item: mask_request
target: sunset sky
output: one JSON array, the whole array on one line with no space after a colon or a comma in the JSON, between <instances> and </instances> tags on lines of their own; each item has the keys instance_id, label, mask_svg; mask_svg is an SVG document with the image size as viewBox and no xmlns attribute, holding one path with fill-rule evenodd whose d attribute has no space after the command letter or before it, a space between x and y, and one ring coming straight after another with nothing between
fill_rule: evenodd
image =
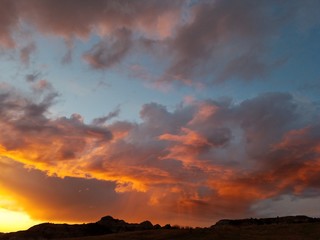
<instances>
[{"instance_id":1,"label":"sunset sky","mask_svg":"<svg viewBox=\"0 0 320 240\"><path fill-rule=\"evenodd\" d=\"M62 222L75 223L94 222L106 215L132 222L150 221L155 224L178 224L184 226L210 226L222 218L267 217L302 214L320 218L320 0L314 0L63 0L0 0L0 232L25 229L40 222Z\"/></svg>"}]
</instances>

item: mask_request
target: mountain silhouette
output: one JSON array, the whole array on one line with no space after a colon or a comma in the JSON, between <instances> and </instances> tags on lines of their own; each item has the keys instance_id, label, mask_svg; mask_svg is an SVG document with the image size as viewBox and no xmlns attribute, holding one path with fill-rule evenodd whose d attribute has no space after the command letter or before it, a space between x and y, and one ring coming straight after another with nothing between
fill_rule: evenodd
<instances>
[{"instance_id":1,"label":"mountain silhouette","mask_svg":"<svg viewBox=\"0 0 320 240\"><path fill-rule=\"evenodd\" d=\"M0 233L0 240L37 240L64 239L70 238L75 239L81 239L81 237L98 236L100 235L111 236L116 232L118 238L109 238L113 239L191 239L236 239L262 239L261 234L263 231L264 237L268 237L272 236L272 239L284 239L279 237L292 236L302 236L305 238L293 238L296 239L314 239L320 235L320 218L313 218L305 216L292 216L269 218L260 218L238 219L234 220L230 219L224 219L219 221L209 228L186 228L172 227L169 223L162 227L158 224L154 225L149 221L145 221L140 223L128 223L123 220L115 219L110 216L105 216L95 223L79 224L63 224L43 223L32 227L27 230L9 233ZM253 238L239 238L239 234L244 234ZM310 236L306 237L306 231ZM100 239L108 239L106 236Z\"/></svg>"}]
</instances>

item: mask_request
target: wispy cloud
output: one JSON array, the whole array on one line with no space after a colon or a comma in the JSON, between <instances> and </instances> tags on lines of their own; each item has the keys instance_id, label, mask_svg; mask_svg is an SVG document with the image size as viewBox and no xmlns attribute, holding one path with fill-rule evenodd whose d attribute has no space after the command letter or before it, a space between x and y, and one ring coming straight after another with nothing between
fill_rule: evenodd
<instances>
[{"instance_id":1,"label":"wispy cloud","mask_svg":"<svg viewBox=\"0 0 320 240\"><path fill-rule=\"evenodd\" d=\"M121 61L127 54L132 44L131 37L131 32L126 29L121 29L114 32L111 39L107 39L98 43L91 48L88 52L83 55L84 60L94 69L104 69L108 68Z\"/></svg>"}]
</instances>

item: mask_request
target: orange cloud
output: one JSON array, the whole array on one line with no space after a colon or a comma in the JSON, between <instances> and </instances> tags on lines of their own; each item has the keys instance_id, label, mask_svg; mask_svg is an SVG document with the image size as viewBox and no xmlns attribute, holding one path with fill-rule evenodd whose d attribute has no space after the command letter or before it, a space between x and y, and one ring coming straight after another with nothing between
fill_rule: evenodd
<instances>
[{"instance_id":1,"label":"orange cloud","mask_svg":"<svg viewBox=\"0 0 320 240\"><path fill-rule=\"evenodd\" d=\"M210 145L208 141L200 135L194 131L191 130L187 128L181 128L182 132L186 135L180 135L164 134L160 136L159 137L160 140L164 140L177 142L182 144L185 145L198 147L202 147L208 145Z\"/></svg>"},{"instance_id":2,"label":"orange cloud","mask_svg":"<svg viewBox=\"0 0 320 240\"><path fill-rule=\"evenodd\" d=\"M170 113L164 106L153 103L144 105L140 113L141 123L121 121L108 122L108 117L115 117L118 113L111 113L87 125L79 113L68 117L49 118L47 114L58 95L49 83L44 87L34 89L36 97L32 99L7 86L2 88L0 96L0 124L2 131L0 137L1 168L3 173L0 178L2 188L15 200L35 219L49 219L53 221L67 221L94 220L101 217L102 212L131 220L140 221L142 217L165 223L169 219L175 219L181 223L203 222L208 224L217 219L227 216L244 216L258 214L251 207L259 202L287 194L302 198L314 189L319 189L319 125L309 124L308 128L302 124L308 121L303 114L299 115L293 105L300 104L287 94L267 94L233 105L225 102L205 101L179 107ZM292 126L302 126L289 131L285 128L290 122ZM256 121L256 119L267 119L269 122ZM138 208L141 212L138 216L134 214ZM129 198L131 206L126 206ZM258 153L251 149L260 149ZM84 216L83 208L88 215ZM161 216L155 217L159 211ZM35 81L35 85L42 83ZM153 218L147 217L154 214Z\"/></svg>"}]
</instances>

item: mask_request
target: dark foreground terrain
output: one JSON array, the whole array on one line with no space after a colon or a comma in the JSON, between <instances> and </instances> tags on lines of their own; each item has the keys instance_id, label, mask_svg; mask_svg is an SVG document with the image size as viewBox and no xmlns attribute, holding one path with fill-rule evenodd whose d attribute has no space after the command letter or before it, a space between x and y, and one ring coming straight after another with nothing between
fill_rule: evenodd
<instances>
[{"instance_id":1,"label":"dark foreground terrain","mask_svg":"<svg viewBox=\"0 0 320 240\"><path fill-rule=\"evenodd\" d=\"M257 226L235 227L229 227L217 229L199 229L187 230L181 229L163 230L165 229L148 231L130 232L106 235L102 236L79 238L70 238L67 240L316 240L320 239L320 223L316 223L312 224L308 223L307 224L287 225L263 225Z\"/></svg>"},{"instance_id":2,"label":"dark foreground terrain","mask_svg":"<svg viewBox=\"0 0 320 240\"><path fill-rule=\"evenodd\" d=\"M221 220L214 225L208 228L188 228L182 229L177 227L154 225L148 221L140 223L130 223L107 216L95 223L70 225L66 224L54 224L46 223L34 226L27 230L13 233L4 234L0 234L0 240L40 240L49 239L72 240L181 240L210 240L232 240L236 239L253 240L264 240L269 239L275 240L279 239L284 240L320 240L320 218L311 218L304 216L297 216L270 218L256 219L226 220Z\"/></svg>"}]
</instances>

